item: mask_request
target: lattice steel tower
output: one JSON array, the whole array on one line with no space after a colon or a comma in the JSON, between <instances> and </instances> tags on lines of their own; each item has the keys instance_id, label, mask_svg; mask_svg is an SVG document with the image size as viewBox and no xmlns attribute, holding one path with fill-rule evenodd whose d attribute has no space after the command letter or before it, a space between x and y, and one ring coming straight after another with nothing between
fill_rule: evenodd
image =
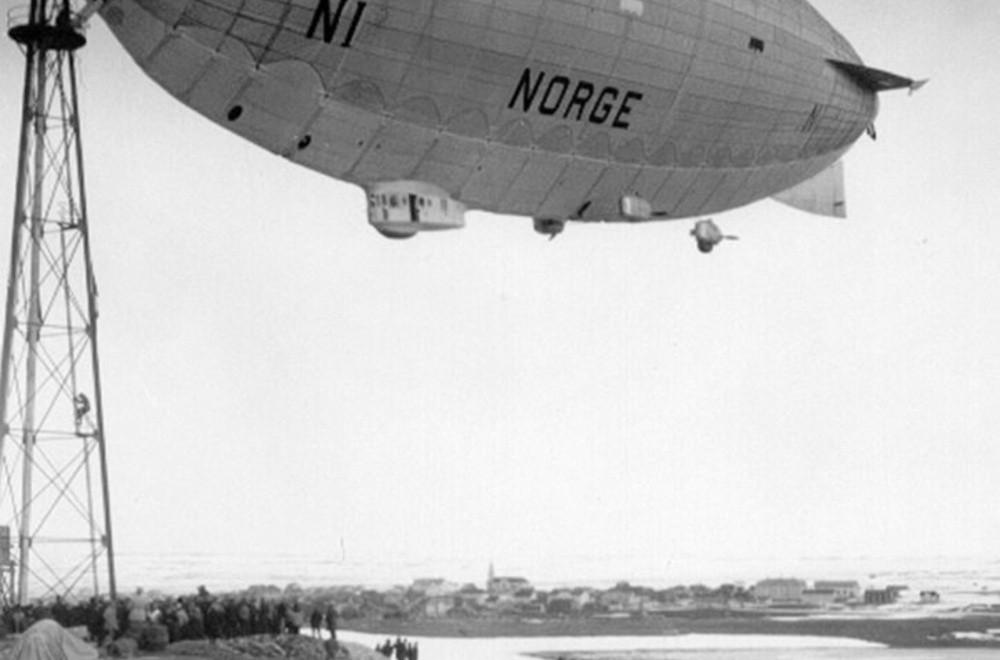
<instances>
[{"instance_id":1,"label":"lattice steel tower","mask_svg":"<svg viewBox=\"0 0 1000 660\"><path fill-rule=\"evenodd\" d=\"M26 55L21 132L0 377L0 595L6 604L83 592L116 595L101 387L97 345L97 293L90 252L74 55L86 43L69 0L31 0L30 7L13 9L8 16L9 34Z\"/></svg>"}]
</instances>

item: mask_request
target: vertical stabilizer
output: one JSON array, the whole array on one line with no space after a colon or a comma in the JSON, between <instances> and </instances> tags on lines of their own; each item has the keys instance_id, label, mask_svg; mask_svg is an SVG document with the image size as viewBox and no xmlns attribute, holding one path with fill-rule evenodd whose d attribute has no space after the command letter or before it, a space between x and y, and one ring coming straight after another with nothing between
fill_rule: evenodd
<instances>
[{"instance_id":1,"label":"vertical stabilizer","mask_svg":"<svg viewBox=\"0 0 1000 660\"><path fill-rule=\"evenodd\" d=\"M846 202L844 180L844 167L842 161L838 161L831 166L814 177L772 197L776 200L797 209L818 215L842 218L846 218Z\"/></svg>"}]
</instances>

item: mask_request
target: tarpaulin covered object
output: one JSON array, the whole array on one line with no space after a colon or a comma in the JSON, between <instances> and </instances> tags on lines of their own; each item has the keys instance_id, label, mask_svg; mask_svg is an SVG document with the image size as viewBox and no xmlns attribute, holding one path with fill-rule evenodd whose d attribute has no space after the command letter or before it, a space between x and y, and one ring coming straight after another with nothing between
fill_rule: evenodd
<instances>
[{"instance_id":1,"label":"tarpaulin covered object","mask_svg":"<svg viewBox=\"0 0 1000 660\"><path fill-rule=\"evenodd\" d=\"M53 620L44 619L29 627L15 644L0 654L0 660L97 660L98 652L94 647L70 633Z\"/></svg>"}]
</instances>

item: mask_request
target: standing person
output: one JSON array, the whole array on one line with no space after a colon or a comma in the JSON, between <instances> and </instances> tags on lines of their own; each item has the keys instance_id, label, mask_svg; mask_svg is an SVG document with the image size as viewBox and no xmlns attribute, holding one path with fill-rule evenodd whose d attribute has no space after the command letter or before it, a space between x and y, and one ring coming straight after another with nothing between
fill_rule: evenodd
<instances>
[{"instance_id":1,"label":"standing person","mask_svg":"<svg viewBox=\"0 0 1000 660\"><path fill-rule=\"evenodd\" d=\"M189 631L188 638L193 639L203 639L205 636L205 629L204 614L200 606L193 600L187 604L189 624Z\"/></svg>"},{"instance_id":2,"label":"standing person","mask_svg":"<svg viewBox=\"0 0 1000 660\"><path fill-rule=\"evenodd\" d=\"M168 643L172 643L179 640L180 636L180 623L177 614L177 606L170 598L159 607L160 617L154 617L154 622L163 624L167 627Z\"/></svg>"},{"instance_id":3,"label":"standing person","mask_svg":"<svg viewBox=\"0 0 1000 660\"><path fill-rule=\"evenodd\" d=\"M239 601L238 605L237 616L238 616L239 636L245 636L252 635L253 633L251 622L251 609L249 601L244 597Z\"/></svg>"},{"instance_id":4,"label":"standing person","mask_svg":"<svg viewBox=\"0 0 1000 660\"><path fill-rule=\"evenodd\" d=\"M13 631L16 633L22 633L27 627L27 616L23 608L19 605L15 605L11 614L11 618L13 623Z\"/></svg>"},{"instance_id":5,"label":"standing person","mask_svg":"<svg viewBox=\"0 0 1000 660\"><path fill-rule=\"evenodd\" d=\"M323 613L318 606L313 606L310 613L309 622L310 620L311 637L318 639L322 638Z\"/></svg>"},{"instance_id":6,"label":"standing person","mask_svg":"<svg viewBox=\"0 0 1000 660\"><path fill-rule=\"evenodd\" d=\"M61 595L57 595L51 609L51 615L53 619L63 627L65 628L70 626L68 615L69 611Z\"/></svg>"},{"instance_id":7,"label":"standing person","mask_svg":"<svg viewBox=\"0 0 1000 660\"><path fill-rule=\"evenodd\" d=\"M128 624L129 630L137 632L144 627L149 619L149 612L150 600L144 593L142 587L138 587L130 603L128 614Z\"/></svg>"},{"instance_id":8,"label":"standing person","mask_svg":"<svg viewBox=\"0 0 1000 660\"><path fill-rule=\"evenodd\" d=\"M224 620L225 611L222 605L217 599L213 599L209 605L205 617L205 630L209 640L214 641L223 636Z\"/></svg>"},{"instance_id":9,"label":"standing person","mask_svg":"<svg viewBox=\"0 0 1000 660\"><path fill-rule=\"evenodd\" d=\"M275 635L285 634L287 631L286 629L288 613L288 605L284 600L280 600L275 608L272 623Z\"/></svg>"},{"instance_id":10,"label":"standing person","mask_svg":"<svg viewBox=\"0 0 1000 660\"><path fill-rule=\"evenodd\" d=\"M278 626L275 622L279 616L275 605L272 601L261 599L260 606L260 616L261 632L267 634L275 635L280 634Z\"/></svg>"},{"instance_id":11,"label":"standing person","mask_svg":"<svg viewBox=\"0 0 1000 660\"><path fill-rule=\"evenodd\" d=\"M286 623L287 631L293 635L298 635L305 622L301 607L298 601L294 601L286 613L287 619Z\"/></svg>"},{"instance_id":12,"label":"standing person","mask_svg":"<svg viewBox=\"0 0 1000 660\"><path fill-rule=\"evenodd\" d=\"M337 636L336 632L337 628L337 611L332 601L327 604L325 615L326 624L329 631L331 640L336 640Z\"/></svg>"},{"instance_id":13,"label":"standing person","mask_svg":"<svg viewBox=\"0 0 1000 660\"><path fill-rule=\"evenodd\" d=\"M190 620L183 599L180 599L173 611L174 618L177 631L177 639L171 639L171 642L180 640L187 639L190 633Z\"/></svg>"},{"instance_id":14,"label":"standing person","mask_svg":"<svg viewBox=\"0 0 1000 660\"><path fill-rule=\"evenodd\" d=\"M257 635L264 632L262 628L261 619L262 613L259 599L253 599L249 601L251 617L250 619L251 633L253 635Z\"/></svg>"},{"instance_id":15,"label":"standing person","mask_svg":"<svg viewBox=\"0 0 1000 660\"><path fill-rule=\"evenodd\" d=\"M86 625L91 639L95 641L100 648L103 644L104 633L103 618L103 607L101 601L96 597L92 597L89 602Z\"/></svg>"},{"instance_id":16,"label":"standing person","mask_svg":"<svg viewBox=\"0 0 1000 660\"><path fill-rule=\"evenodd\" d=\"M103 621L105 638L109 643L114 641L117 637L119 628L118 609L116 602L113 598L106 606L103 611Z\"/></svg>"},{"instance_id":17,"label":"standing person","mask_svg":"<svg viewBox=\"0 0 1000 660\"><path fill-rule=\"evenodd\" d=\"M223 621L224 619L222 638L229 639L239 636L239 626L238 607L236 602L231 596L227 596L223 600L224 614Z\"/></svg>"}]
</instances>

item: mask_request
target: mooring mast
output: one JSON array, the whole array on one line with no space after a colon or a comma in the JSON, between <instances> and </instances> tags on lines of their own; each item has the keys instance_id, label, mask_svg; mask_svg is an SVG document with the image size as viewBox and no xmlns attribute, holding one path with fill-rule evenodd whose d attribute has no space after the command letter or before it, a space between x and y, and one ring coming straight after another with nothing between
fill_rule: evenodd
<instances>
[{"instance_id":1,"label":"mooring mast","mask_svg":"<svg viewBox=\"0 0 1000 660\"><path fill-rule=\"evenodd\" d=\"M8 13L9 36L20 46L26 57L20 142L0 376L0 596L5 604L25 604L30 597L50 599L81 591L116 596L101 385L97 345L97 293L90 252L74 55L86 42L69 0L31 0L30 6L17 8Z\"/></svg>"}]
</instances>

